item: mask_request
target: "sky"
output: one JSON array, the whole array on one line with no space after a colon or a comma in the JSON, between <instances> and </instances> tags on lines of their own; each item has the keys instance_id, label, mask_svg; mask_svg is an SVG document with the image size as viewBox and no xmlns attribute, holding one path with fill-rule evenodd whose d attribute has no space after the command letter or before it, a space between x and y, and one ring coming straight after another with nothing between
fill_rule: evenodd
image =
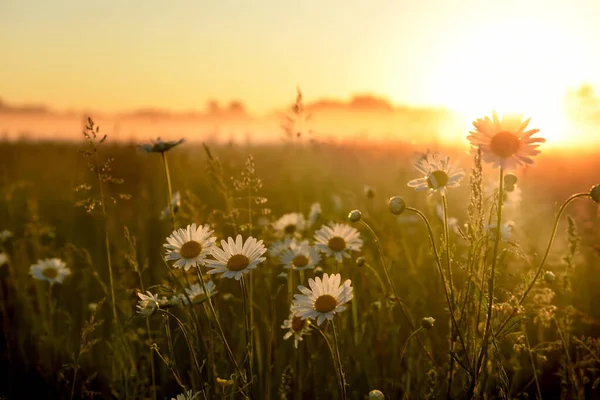
<instances>
[{"instance_id":1,"label":"sky","mask_svg":"<svg viewBox=\"0 0 600 400\"><path fill-rule=\"evenodd\" d=\"M60 110L96 109L111 113L141 108L159 108L180 111L204 109L210 98L224 103L240 99L251 113L262 114L293 102L297 85L301 87L307 101L323 98L347 98L356 93L371 93L383 96L397 104L446 107L473 114L496 107L552 115L559 106L565 90L585 82L600 87L600 52L596 43L600 35L600 1L594 0L448 0L390 1L286 0L104 1L58 0L54 1L4 0L0 1L0 98L11 103L42 103Z\"/></svg>"}]
</instances>

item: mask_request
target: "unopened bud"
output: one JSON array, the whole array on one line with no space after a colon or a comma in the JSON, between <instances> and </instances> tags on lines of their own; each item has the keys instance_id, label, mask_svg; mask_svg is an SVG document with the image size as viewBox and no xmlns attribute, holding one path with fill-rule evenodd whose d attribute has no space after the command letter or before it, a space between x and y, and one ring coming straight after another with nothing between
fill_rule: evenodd
<instances>
[{"instance_id":1,"label":"unopened bud","mask_svg":"<svg viewBox=\"0 0 600 400\"><path fill-rule=\"evenodd\" d=\"M365 257L360 256L355 260L356 264L358 267L362 267L366 264L366 260Z\"/></svg>"},{"instance_id":2,"label":"unopened bud","mask_svg":"<svg viewBox=\"0 0 600 400\"><path fill-rule=\"evenodd\" d=\"M369 392L368 396L368 400L385 400L385 397L383 393L379 390L373 390Z\"/></svg>"},{"instance_id":3,"label":"unopened bud","mask_svg":"<svg viewBox=\"0 0 600 400\"><path fill-rule=\"evenodd\" d=\"M370 199L374 198L375 194L375 192L373 188L367 185L365 185L364 190L365 196L369 199Z\"/></svg>"},{"instance_id":4,"label":"unopened bud","mask_svg":"<svg viewBox=\"0 0 600 400\"><path fill-rule=\"evenodd\" d=\"M517 179L516 175L512 174L513 173L509 173L504 176L504 184L507 186L513 186L517 183L518 179Z\"/></svg>"},{"instance_id":5,"label":"unopened bud","mask_svg":"<svg viewBox=\"0 0 600 400\"><path fill-rule=\"evenodd\" d=\"M551 283L555 281L556 279L556 278L555 274L551 271L546 271L544 275L544 279L547 283Z\"/></svg>"},{"instance_id":6,"label":"unopened bud","mask_svg":"<svg viewBox=\"0 0 600 400\"><path fill-rule=\"evenodd\" d=\"M591 188L590 193L591 197L593 201L600 204L600 185L596 185Z\"/></svg>"},{"instance_id":7,"label":"unopened bud","mask_svg":"<svg viewBox=\"0 0 600 400\"><path fill-rule=\"evenodd\" d=\"M389 199L388 206L391 213L395 215L399 215L403 213L406 209L406 205L403 199L399 196L394 196Z\"/></svg>"},{"instance_id":8,"label":"unopened bud","mask_svg":"<svg viewBox=\"0 0 600 400\"><path fill-rule=\"evenodd\" d=\"M357 222L361 220L362 214L359 210L356 209L351 211L350 212L348 215L348 219L352 222Z\"/></svg>"},{"instance_id":9,"label":"unopened bud","mask_svg":"<svg viewBox=\"0 0 600 400\"><path fill-rule=\"evenodd\" d=\"M434 327L435 319L431 317L426 317L421 320L421 324L422 328L429 330L433 328Z\"/></svg>"}]
</instances>

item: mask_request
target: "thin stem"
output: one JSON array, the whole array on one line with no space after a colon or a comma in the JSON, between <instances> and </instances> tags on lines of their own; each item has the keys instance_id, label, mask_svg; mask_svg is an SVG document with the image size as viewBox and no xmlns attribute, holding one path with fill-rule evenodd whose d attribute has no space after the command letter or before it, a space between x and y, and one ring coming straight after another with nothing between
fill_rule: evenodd
<instances>
[{"instance_id":1,"label":"thin stem","mask_svg":"<svg viewBox=\"0 0 600 400\"><path fill-rule=\"evenodd\" d=\"M442 194L443 213L444 235L444 244L446 264L450 291L451 313L454 313L455 301L453 277L451 265L448 221L447 200L445 194ZM454 359L450 354L449 359L449 365L447 381L447 398L451 397L452 386L454 373ZM454 331L459 327L452 327L449 338L449 346L451 355L454 351L455 339Z\"/></svg>"},{"instance_id":2,"label":"thin stem","mask_svg":"<svg viewBox=\"0 0 600 400\"><path fill-rule=\"evenodd\" d=\"M476 380L484 357L487 352L489 337L491 331L490 328L493 309L495 278L495 269L497 261L497 257L499 246L501 240L502 214L503 205L504 187L503 183L504 171L503 167L500 167L499 176L499 185L497 203L498 204L496 212L497 216L496 221L496 229L494 246L492 255L488 294L488 308L483 339L481 348L477 362L474 369L475 373L473 379Z\"/></svg>"},{"instance_id":3,"label":"thin stem","mask_svg":"<svg viewBox=\"0 0 600 400\"><path fill-rule=\"evenodd\" d=\"M527 331L527 327L525 325L523 330L527 346L528 353L529 355L533 373L539 400L542 400L543 398L542 396L536 369L535 363L533 358L532 351L528 337Z\"/></svg>"},{"instance_id":4,"label":"thin stem","mask_svg":"<svg viewBox=\"0 0 600 400\"><path fill-rule=\"evenodd\" d=\"M530 292L541 274L543 267L548 256L556 234L561 215L568 205L577 198L586 197L590 197L590 193L579 193L571 196L562 204L555 218L555 219L551 235L542 259L536 271L536 273L533 279L526 289L518 302L518 306L521 306ZM503 322L497 331L500 334L517 311L519 307L515 307L509 315Z\"/></svg>"},{"instance_id":5,"label":"thin stem","mask_svg":"<svg viewBox=\"0 0 600 400\"><path fill-rule=\"evenodd\" d=\"M337 360L338 368L340 379L340 384L342 388L342 399L345 400L347 399L346 387L347 385L341 359L337 330L335 324L333 320L331 320L332 330L333 330L334 342Z\"/></svg>"},{"instance_id":6,"label":"thin stem","mask_svg":"<svg viewBox=\"0 0 600 400\"><path fill-rule=\"evenodd\" d=\"M242 394L247 398L245 393L247 382L247 380L245 376L242 372L236 360L232 350L226 338L223 330L215 310L210 296L207 296L206 302L209 306L209 308L217 326L219 334L231 360L234 365L237 372L242 382ZM204 291L207 295L209 293L206 287L206 285L200 273L199 266L196 270L200 282Z\"/></svg>"},{"instance_id":7,"label":"thin stem","mask_svg":"<svg viewBox=\"0 0 600 400\"><path fill-rule=\"evenodd\" d=\"M170 174L167 160L166 151L162 151L161 154L163 162L167 184L168 191L167 196L168 194L168 204L171 226L171 230L174 231L175 229L174 216L174 212L172 202L172 188Z\"/></svg>"},{"instance_id":8,"label":"thin stem","mask_svg":"<svg viewBox=\"0 0 600 400\"><path fill-rule=\"evenodd\" d=\"M407 339L406 340L401 351L398 361L397 361L399 365L401 363L406 350L409 342L412 337L413 337L423 330L423 327L419 327L418 329L411 333Z\"/></svg>"},{"instance_id":9,"label":"thin stem","mask_svg":"<svg viewBox=\"0 0 600 400\"><path fill-rule=\"evenodd\" d=\"M250 318L250 313L248 309L248 291L247 293L244 277L240 278L240 284L242 292L243 303L244 313L245 331L246 343L247 361L250 378L250 392L252 392L253 372L253 339L251 323Z\"/></svg>"},{"instance_id":10,"label":"thin stem","mask_svg":"<svg viewBox=\"0 0 600 400\"><path fill-rule=\"evenodd\" d=\"M455 328L468 363L470 365L469 357L463 337L456 321L448 290L447 283L443 271L439 254L436 247L431 226L426 216L419 210L412 207L406 207L406 210L416 213L424 222L428 231L429 237L439 274L441 278L446 301L448 305L450 315L453 326Z\"/></svg>"},{"instance_id":11,"label":"thin stem","mask_svg":"<svg viewBox=\"0 0 600 400\"><path fill-rule=\"evenodd\" d=\"M340 392L340 396L344 395L345 390L342 383L342 378L339 374L339 369L337 368L337 364L335 352L329 341L325 335L315 324L311 324L310 326L315 330L322 336L328 347L331 356L332 362L338 376L337 383L338 381L338 388Z\"/></svg>"}]
</instances>

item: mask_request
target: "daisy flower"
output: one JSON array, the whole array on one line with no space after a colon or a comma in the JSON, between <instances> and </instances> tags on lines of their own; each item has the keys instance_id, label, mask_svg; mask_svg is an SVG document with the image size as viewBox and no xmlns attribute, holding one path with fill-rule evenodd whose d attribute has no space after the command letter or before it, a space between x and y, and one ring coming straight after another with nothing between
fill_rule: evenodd
<instances>
[{"instance_id":1,"label":"daisy flower","mask_svg":"<svg viewBox=\"0 0 600 400\"><path fill-rule=\"evenodd\" d=\"M183 293L177 296L180 302L187 305L188 301L187 298L189 298L193 304L198 304L203 302L207 297L200 283L196 283L185 289L187 297ZM215 285L213 281L209 281L204 283L208 292L208 297L214 296L217 292L215 289Z\"/></svg>"},{"instance_id":2,"label":"daisy flower","mask_svg":"<svg viewBox=\"0 0 600 400\"><path fill-rule=\"evenodd\" d=\"M261 256L267 251L263 244L263 240L258 240L252 237L248 237L244 243L241 235L237 235L236 239L229 237L227 241L223 240L221 242L222 249L217 247L213 247L212 254L215 260L208 260L207 268L210 268L208 274L222 273L221 277L228 278L234 278L239 281L243 273L247 273L252 269L256 268L258 264L267 258Z\"/></svg>"},{"instance_id":3,"label":"daisy flower","mask_svg":"<svg viewBox=\"0 0 600 400\"><path fill-rule=\"evenodd\" d=\"M196 267L205 261L206 257L210 254L215 242L216 238L211 236L213 232L208 226L202 225L197 227L194 222L185 229L179 229L175 231L167 238L167 243L163 245L167 249L166 260L174 260L173 268L183 268L187 271L191 267Z\"/></svg>"},{"instance_id":4,"label":"daisy flower","mask_svg":"<svg viewBox=\"0 0 600 400\"><path fill-rule=\"evenodd\" d=\"M306 228L306 221L302 213L289 213L284 215L275 222L273 226L276 231L280 234L286 236L292 236L302 231Z\"/></svg>"},{"instance_id":5,"label":"daisy flower","mask_svg":"<svg viewBox=\"0 0 600 400\"><path fill-rule=\"evenodd\" d=\"M286 249L281 253L280 260L284 268L298 270L302 270L313 269L321 259L320 255L314 247L309 245L308 241L303 241L297 245Z\"/></svg>"},{"instance_id":6,"label":"daisy flower","mask_svg":"<svg viewBox=\"0 0 600 400\"><path fill-rule=\"evenodd\" d=\"M482 158L484 162L492 163L494 167L500 166L505 169L514 169L521 165L534 163L531 157L541 153L538 149L539 143L545 142L545 138L533 138L531 137L540 130L538 129L525 130L530 122L530 119L523 120L521 115L515 116L503 116L500 121L497 114L494 110L491 120L489 117L475 120L473 124L475 131L470 131L470 135L466 138L470 141L473 148L481 150Z\"/></svg>"},{"instance_id":7,"label":"daisy flower","mask_svg":"<svg viewBox=\"0 0 600 400\"><path fill-rule=\"evenodd\" d=\"M176 214L179 209L181 205L181 196L179 191L177 191L173 196L171 202L171 206L173 210L173 213ZM161 211L161 214L160 219L163 220L169 217L170 211L168 206Z\"/></svg>"},{"instance_id":8,"label":"daisy flower","mask_svg":"<svg viewBox=\"0 0 600 400\"><path fill-rule=\"evenodd\" d=\"M158 309L160 307L159 302L158 295L154 295L149 291L147 291L147 295L140 292L138 292L138 297L141 299L138 301L137 308L138 308L137 313L144 316L148 317L154 314Z\"/></svg>"},{"instance_id":9,"label":"daisy flower","mask_svg":"<svg viewBox=\"0 0 600 400\"><path fill-rule=\"evenodd\" d=\"M141 149L148 153L155 152L159 153L163 153L183 143L184 139L181 139L177 141L163 141L159 138L156 140L152 140L150 144L144 144L137 146Z\"/></svg>"},{"instance_id":10,"label":"daisy flower","mask_svg":"<svg viewBox=\"0 0 600 400\"><path fill-rule=\"evenodd\" d=\"M311 205L310 210L308 216L307 226L310 227L315 224L317 220L321 218L322 213L322 209L320 203L316 202Z\"/></svg>"},{"instance_id":11,"label":"daisy flower","mask_svg":"<svg viewBox=\"0 0 600 400\"><path fill-rule=\"evenodd\" d=\"M465 174L464 169L454 167L450 162L450 158L446 156L442 156L438 154L428 154L427 156L419 159L413 166L425 176L412 180L408 182L408 186L416 189L417 191L428 190L432 192L437 191L445 195L446 188L459 186L459 182L464 178Z\"/></svg>"},{"instance_id":12,"label":"daisy flower","mask_svg":"<svg viewBox=\"0 0 600 400\"><path fill-rule=\"evenodd\" d=\"M343 257L350 258L349 250L360 251L363 243L358 231L354 228L348 225L337 223L333 223L329 226L325 225L319 230L315 232L314 237L317 249L329 256L334 256L337 262L342 262Z\"/></svg>"},{"instance_id":13,"label":"daisy flower","mask_svg":"<svg viewBox=\"0 0 600 400\"><path fill-rule=\"evenodd\" d=\"M293 336L294 336L294 347L298 349L298 342L303 340L302 336L306 335L310 333L310 325L311 323L309 319L303 319L298 316L293 312L291 312L288 319L283 322L280 328L288 330L284 335L284 340L286 340Z\"/></svg>"},{"instance_id":14,"label":"daisy flower","mask_svg":"<svg viewBox=\"0 0 600 400\"><path fill-rule=\"evenodd\" d=\"M334 315L345 310L344 304L348 303L353 297L353 290L350 279L340 285L341 279L341 275L337 274L329 276L326 272L322 279L318 277L309 279L309 283L310 289L303 286L298 286L298 289L304 294L295 294L293 303L291 307L291 311L304 320L310 318L316 320L319 325L326 319L332 320Z\"/></svg>"},{"instance_id":15,"label":"daisy flower","mask_svg":"<svg viewBox=\"0 0 600 400\"><path fill-rule=\"evenodd\" d=\"M172 398L171 400L195 400L199 394L199 392L195 394L194 394L192 390L188 390L181 394L178 394L176 398Z\"/></svg>"},{"instance_id":16,"label":"daisy flower","mask_svg":"<svg viewBox=\"0 0 600 400\"><path fill-rule=\"evenodd\" d=\"M292 242L295 242L295 239L287 238L283 239L285 240L280 240L273 243L268 249L268 255L274 257L280 257L280 256L286 249L290 249L292 245Z\"/></svg>"},{"instance_id":17,"label":"daisy flower","mask_svg":"<svg viewBox=\"0 0 600 400\"><path fill-rule=\"evenodd\" d=\"M67 276L71 274L71 271L61 259L57 258L38 260L37 264L30 265L30 273L35 279L48 281L52 284L57 283L62 283Z\"/></svg>"}]
</instances>

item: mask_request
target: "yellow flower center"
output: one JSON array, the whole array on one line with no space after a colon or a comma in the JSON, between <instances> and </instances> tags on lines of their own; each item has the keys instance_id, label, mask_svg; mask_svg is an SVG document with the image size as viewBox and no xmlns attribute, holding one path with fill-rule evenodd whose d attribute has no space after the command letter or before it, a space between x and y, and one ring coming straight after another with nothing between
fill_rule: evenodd
<instances>
[{"instance_id":1,"label":"yellow flower center","mask_svg":"<svg viewBox=\"0 0 600 400\"><path fill-rule=\"evenodd\" d=\"M298 332L300 332L303 328L305 325L305 323L306 321L297 316L294 316L292 319L291 326L293 331Z\"/></svg>"},{"instance_id":2,"label":"yellow flower center","mask_svg":"<svg viewBox=\"0 0 600 400\"><path fill-rule=\"evenodd\" d=\"M295 267L304 267L309 264L309 260L306 256L302 255L297 255L293 258L292 263Z\"/></svg>"},{"instance_id":3,"label":"yellow flower center","mask_svg":"<svg viewBox=\"0 0 600 400\"><path fill-rule=\"evenodd\" d=\"M183 258L188 259L192 259L200 255L202 251L202 247L200 243L197 242L192 240L187 242L183 244L180 250L180 253Z\"/></svg>"},{"instance_id":4,"label":"yellow flower center","mask_svg":"<svg viewBox=\"0 0 600 400\"><path fill-rule=\"evenodd\" d=\"M448 182L448 176L446 172L440 170L436 170L430 174L427 180L428 186L433 189L436 189L445 186Z\"/></svg>"},{"instance_id":5,"label":"yellow flower center","mask_svg":"<svg viewBox=\"0 0 600 400\"><path fill-rule=\"evenodd\" d=\"M321 313L327 313L334 310L337 306L337 300L333 296L326 294L327 295L322 295L317 298L314 305L315 310Z\"/></svg>"},{"instance_id":6,"label":"yellow flower center","mask_svg":"<svg viewBox=\"0 0 600 400\"><path fill-rule=\"evenodd\" d=\"M340 252L344 250L346 247L346 243L344 239L338 236L336 236L329 239L328 243L328 247L332 250L336 252Z\"/></svg>"},{"instance_id":7,"label":"yellow flower center","mask_svg":"<svg viewBox=\"0 0 600 400\"><path fill-rule=\"evenodd\" d=\"M56 278L58 275L58 270L53 267L47 267L42 271L42 275L47 278L52 279Z\"/></svg>"},{"instance_id":8,"label":"yellow flower center","mask_svg":"<svg viewBox=\"0 0 600 400\"><path fill-rule=\"evenodd\" d=\"M496 155L502 158L507 158L515 154L518 150L520 146L520 138L515 135L513 132L503 131L498 133L491 139L490 146L491 151Z\"/></svg>"},{"instance_id":9,"label":"yellow flower center","mask_svg":"<svg viewBox=\"0 0 600 400\"><path fill-rule=\"evenodd\" d=\"M293 234L296 230L296 225L294 224L290 224L284 227L284 233L289 235Z\"/></svg>"},{"instance_id":10,"label":"yellow flower center","mask_svg":"<svg viewBox=\"0 0 600 400\"><path fill-rule=\"evenodd\" d=\"M239 254L238 254L231 256L227 263L227 267L229 270L238 271L244 270L249 265L250 261L245 255Z\"/></svg>"}]
</instances>

